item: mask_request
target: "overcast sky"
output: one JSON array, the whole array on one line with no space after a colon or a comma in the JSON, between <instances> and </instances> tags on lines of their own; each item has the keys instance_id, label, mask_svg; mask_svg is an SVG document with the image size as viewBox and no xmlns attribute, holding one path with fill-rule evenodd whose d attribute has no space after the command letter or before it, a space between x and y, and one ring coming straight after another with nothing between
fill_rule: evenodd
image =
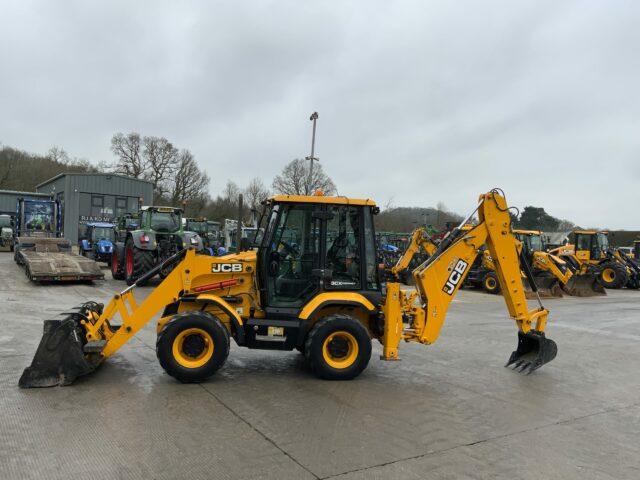
<instances>
[{"instance_id":1,"label":"overcast sky","mask_svg":"<svg viewBox=\"0 0 640 480\"><path fill-rule=\"evenodd\" d=\"M255 175L269 184L287 161L310 153L310 112L318 110L317 155L343 195L375 198L380 205L433 206L439 201L460 214L473 209L478 194L498 185L504 189L510 204L543 206L553 215L584 225L640 230L640 1L363 1L123 2L86 1L32 2L19 0L0 6L0 143L41 154L54 144L91 161L111 160L110 137L118 131L168 137L177 147L190 149L212 178L211 193L217 195L229 177L243 186Z\"/></svg>"}]
</instances>

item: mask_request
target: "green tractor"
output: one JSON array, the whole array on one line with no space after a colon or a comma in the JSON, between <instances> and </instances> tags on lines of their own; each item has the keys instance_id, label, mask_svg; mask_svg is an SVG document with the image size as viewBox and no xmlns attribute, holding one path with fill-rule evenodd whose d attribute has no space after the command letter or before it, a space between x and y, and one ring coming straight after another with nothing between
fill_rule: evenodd
<instances>
[{"instance_id":1,"label":"green tractor","mask_svg":"<svg viewBox=\"0 0 640 480\"><path fill-rule=\"evenodd\" d=\"M220 222L210 221L202 217L196 218L186 218L184 221L184 226L186 231L197 233L200 237L202 239L205 252L211 255L215 255L220 244L221 231Z\"/></svg>"},{"instance_id":2,"label":"green tractor","mask_svg":"<svg viewBox=\"0 0 640 480\"><path fill-rule=\"evenodd\" d=\"M198 251L203 250L203 241L197 233L184 230L182 223L182 209L172 207L144 206L140 209L137 219L137 223L129 223L126 229L126 219L124 219L125 229L119 229L118 238L125 240L116 243L112 257L111 271L114 279L123 279L130 285L155 267L184 248L193 247ZM159 271L159 277L164 278L172 271L173 265Z\"/></svg>"}]
</instances>

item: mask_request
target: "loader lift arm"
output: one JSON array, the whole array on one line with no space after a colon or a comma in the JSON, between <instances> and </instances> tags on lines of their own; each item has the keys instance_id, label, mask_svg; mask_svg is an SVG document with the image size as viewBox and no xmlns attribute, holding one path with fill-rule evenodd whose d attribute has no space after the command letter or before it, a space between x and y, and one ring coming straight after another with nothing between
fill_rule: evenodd
<instances>
[{"instance_id":1,"label":"loader lift arm","mask_svg":"<svg viewBox=\"0 0 640 480\"><path fill-rule=\"evenodd\" d=\"M522 281L521 264L515 239L511 230L507 204L502 192L494 190L481 196L477 211L480 222L470 230L463 231L461 227L465 222L440 244L432 256L412 272L416 282L417 293L402 292L396 282L387 285L387 295L383 309L385 316L385 330L383 342L383 359L390 360L397 359L400 340L430 344L437 340L451 302L459 290L482 246L486 244L491 256L509 314L517 325L519 341L517 350L513 352L507 364L514 364L529 373L556 357L557 347L553 341L544 337L548 313L539 300L538 308L529 310ZM420 304L415 304L416 296Z\"/></svg>"}]
</instances>

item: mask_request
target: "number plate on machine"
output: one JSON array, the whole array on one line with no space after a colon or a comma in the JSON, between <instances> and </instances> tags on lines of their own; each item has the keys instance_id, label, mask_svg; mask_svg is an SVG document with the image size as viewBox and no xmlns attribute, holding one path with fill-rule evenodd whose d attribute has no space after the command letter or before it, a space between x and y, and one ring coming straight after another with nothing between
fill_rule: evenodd
<instances>
[{"instance_id":1,"label":"number plate on machine","mask_svg":"<svg viewBox=\"0 0 640 480\"><path fill-rule=\"evenodd\" d=\"M267 332L268 336L284 336L284 327L277 327L269 326Z\"/></svg>"}]
</instances>

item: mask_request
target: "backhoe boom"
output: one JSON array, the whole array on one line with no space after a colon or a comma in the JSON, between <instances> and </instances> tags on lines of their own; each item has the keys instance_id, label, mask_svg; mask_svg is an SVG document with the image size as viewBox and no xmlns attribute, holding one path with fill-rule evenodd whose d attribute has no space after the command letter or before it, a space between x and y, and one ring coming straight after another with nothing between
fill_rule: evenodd
<instances>
[{"instance_id":1,"label":"backhoe boom","mask_svg":"<svg viewBox=\"0 0 640 480\"><path fill-rule=\"evenodd\" d=\"M519 331L519 350L515 351L509 363L519 362L518 367L532 371L555 357L556 347L554 342L544 337L548 311L541 305L530 311L525 295L516 241L511 230L508 209L504 196L494 190L481 196L478 210L479 223L469 231L463 231L459 228L443 241L431 257L413 271L419 304L414 303L415 294L402 292L396 284L389 284L384 308L385 320L384 359L397 359L397 347L400 339L428 344L435 342L440 334L450 303L458 292L482 246L486 244L491 256L509 314L515 321ZM410 324L405 327L403 323L408 317Z\"/></svg>"}]
</instances>

